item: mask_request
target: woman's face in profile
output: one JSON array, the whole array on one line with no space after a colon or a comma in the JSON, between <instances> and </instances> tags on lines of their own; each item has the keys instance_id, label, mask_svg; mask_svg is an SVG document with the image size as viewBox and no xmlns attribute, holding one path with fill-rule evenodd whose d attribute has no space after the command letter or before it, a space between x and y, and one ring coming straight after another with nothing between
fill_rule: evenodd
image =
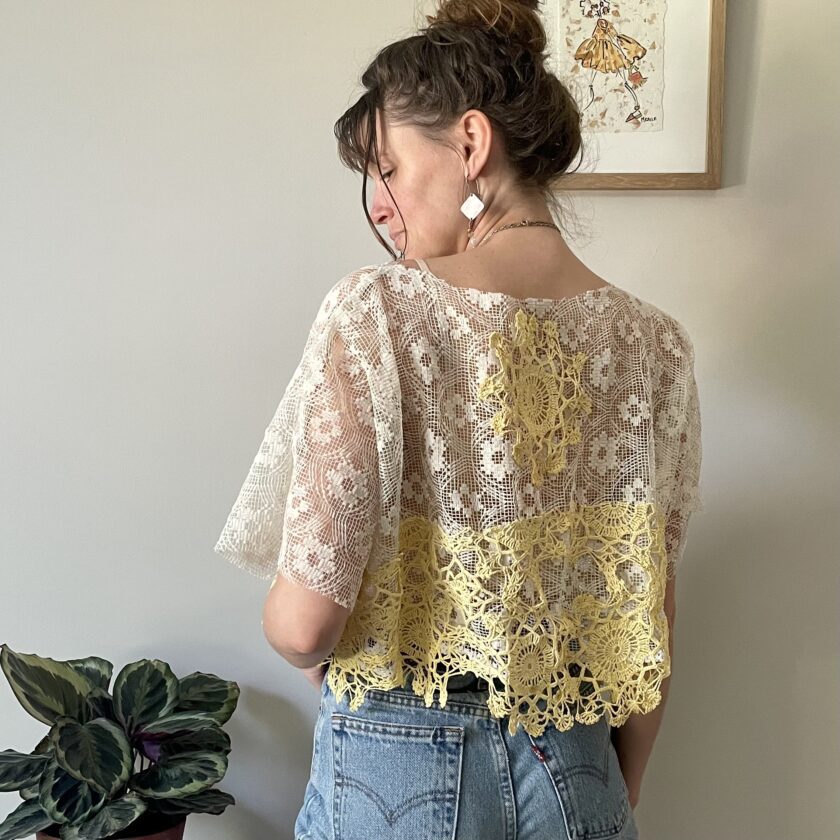
<instances>
[{"instance_id":1,"label":"woman's face in profile","mask_svg":"<svg viewBox=\"0 0 840 840\"><path fill-rule=\"evenodd\" d=\"M397 252L405 248L405 257L431 257L451 254L463 249L459 242L465 239L467 219L460 213L460 206L466 196L464 173L457 155L446 146L437 144L423 136L415 126L383 123L377 111L377 140L382 174L377 170L375 161L371 162L369 174L373 187L369 213L381 232Z\"/></svg>"}]
</instances>

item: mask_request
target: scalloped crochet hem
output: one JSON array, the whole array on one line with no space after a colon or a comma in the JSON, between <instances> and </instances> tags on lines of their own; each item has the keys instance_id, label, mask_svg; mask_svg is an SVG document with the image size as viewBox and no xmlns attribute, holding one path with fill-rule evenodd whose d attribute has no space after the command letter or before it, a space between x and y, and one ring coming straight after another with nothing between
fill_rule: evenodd
<instances>
[{"instance_id":1,"label":"scalloped crochet hem","mask_svg":"<svg viewBox=\"0 0 840 840\"><path fill-rule=\"evenodd\" d=\"M664 609L666 555L663 548L665 519L655 504L614 502L553 511L479 531L464 528L452 534L427 517L409 517L399 524L399 552L390 561L368 567L356 605L329 662L328 682L338 698L349 692L351 709L358 710L368 690L403 687L410 672L413 690L430 707L437 693L443 706L447 700L446 681L450 675L471 672L487 680L501 679L503 691L491 684L487 704L494 717L508 717L511 735L520 724L531 735L540 734L550 723L563 732L578 722L592 724L605 714L612 726L621 726L631 714L651 712L661 700L660 684L670 674L669 629Z\"/></svg>"},{"instance_id":2,"label":"scalloped crochet hem","mask_svg":"<svg viewBox=\"0 0 840 840\"><path fill-rule=\"evenodd\" d=\"M520 727L533 737L541 735L549 725L560 731L567 731L577 724L593 725L605 716L611 727L621 727L633 713L647 714L658 706L662 696L658 686L670 673L670 662L659 670L659 677L655 684L626 685L615 703L601 697L578 697L573 689L564 688L563 675L539 697L517 698L508 690L503 693L499 692L488 677L478 674L490 682L487 707L493 717L501 719L508 718L508 732L513 736ZM339 701L349 694L349 709L357 711L371 690L389 691L394 688L408 686L408 678L395 682L384 679L363 682L359 679L350 682L341 667L330 664L327 674L327 683ZM448 678L461 672L456 671L444 676L424 668L415 668L406 664L406 671L412 674L411 689L415 695L424 699L427 708L435 703L435 693L440 708L445 708L449 696L445 686ZM572 685L580 682L579 678L567 678Z\"/></svg>"}]
</instances>

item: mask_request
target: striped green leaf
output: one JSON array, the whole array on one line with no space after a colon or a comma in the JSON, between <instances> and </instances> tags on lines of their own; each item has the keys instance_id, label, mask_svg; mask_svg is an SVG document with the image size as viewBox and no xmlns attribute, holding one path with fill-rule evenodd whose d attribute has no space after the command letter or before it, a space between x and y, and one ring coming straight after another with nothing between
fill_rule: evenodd
<instances>
[{"instance_id":1,"label":"striped green leaf","mask_svg":"<svg viewBox=\"0 0 840 840\"><path fill-rule=\"evenodd\" d=\"M28 785L19 790L19 794L24 800L34 799L39 796L40 780L40 773L38 778ZM36 745L32 751L32 755L41 755L45 756L52 753L52 746L49 731Z\"/></svg>"},{"instance_id":2,"label":"striped green leaf","mask_svg":"<svg viewBox=\"0 0 840 840\"><path fill-rule=\"evenodd\" d=\"M114 704L113 699L108 691L99 687L95 687L87 696L87 700L90 711L91 718L96 718L101 717L111 719L115 719Z\"/></svg>"},{"instance_id":3,"label":"striped green leaf","mask_svg":"<svg viewBox=\"0 0 840 840\"><path fill-rule=\"evenodd\" d=\"M156 736L172 735L204 729L211 729L218 725L213 717L209 714L185 711L187 712L175 712L158 719L137 729L137 734L146 739L150 739Z\"/></svg>"},{"instance_id":4,"label":"striped green leaf","mask_svg":"<svg viewBox=\"0 0 840 840\"><path fill-rule=\"evenodd\" d=\"M27 712L41 722L52 725L58 717L65 716L81 722L89 720L89 712L85 697L93 689L88 679L66 663L32 654L15 653L4 643L0 648L0 665L17 699Z\"/></svg>"},{"instance_id":5,"label":"striped green leaf","mask_svg":"<svg viewBox=\"0 0 840 840\"><path fill-rule=\"evenodd\" d=\"M228 755L231 750L231 742L230 737L214 720L209 726L198 731L193 731L167 738L160 743L160 755L164 758L191 751L201 751L218 752Z\"/></svg>"},{"instance_id":6,"label":"striped green leaf","mask_svg":"<svg viewBox=\"0 0 840 840\"><path fill-rule=\"evenodd\" d=\"M108 689L113 671L113 664L109 661L99 657L87 657L83 658L66 660L67 664L87 679L91 686L97 687L104 690Z\"/></svg>"},{"instance_id":7,"label":"striped green leaf","mask_svg":"<svg viewBox=\"0 0 840 840\"><path fill-rule=\"evenodd\" d=\"M228 760L226 756L217 753L205 752L189 752L174 756L133 776L129 783L132 790L145 797L157 799L181 797L199 792L211 787L223 777L227 769Z\"/></svg>"},{"instance_id":8,"label":"striped green leaf","mask_svg":"<svg viewBox=\"0 0 840 840\"><path fill-rule=\"evenodd\" d=\"M109 836L131 825L147 808L146 804L137 794L129 793L124 796L106 804L97 813L80 823L76 824L63 826L61 830L61 840L98 840Z\"/></svg>"},{"instance_id":9,"label":"striped green leaf","mask_svg":"<svg viewBox=\"0 0 840 840\"><path fill-rule=\"evenodd\" d=\"M58 765L54 757L50 757L41 776L39 794L40 803L53 822L60 824L82 820L98 810L105 803L105 796L94 789L87 782L75 778Z\"/></svg>"},{"instance_id":10,"label":"striped green leaf","mask_svg":"<svg viewBox=\"0 0 840 840\"><path fill-rule=\"evenodd\" d=\"M46 755L31 755L13 750L3 750L0 754L0 792L16 791L28 787L39 779L47 760Z\"/></svg>"},{"instance_id":11,"label":"striped green leaf","mask_svg":"<svg viewBox=\"0 0 840 840\"><path fill-rule=\"evenodd\" d=\"M21 798L25 800L37 799L39 795L40 781L40 777L31 784L20 789L18 792Z\"/></svg>"},{"instance_id":12,"label":"striped green leaf","mask_svg":"<svg viewBox=\"0 0 840 840\"><path fill-rule=\"evenodd\" d=\"M155 659L145 659L126 665L116 677L113 688L114 712L117 718L131 735L137 727L151 722L162 716L167 715L176 705L178 697L178 681L169 666L165 662Z\"/></svg>"},{"instance_id":13,"label":"striped green leaf","mask_svg":"<svg viewBox=\"0 0 840 840\"><path fill-rule=\"evenodd\" d=\"M0 840L18 840L29 837L35 833L50 826L53 822L43 809L37 800L33 799L25 801L12 811L0 825Z\"/></svg>"},{"instance_id":14,"label":"striped green leaf","mask_svg":"<svg viewBox=\"0 0 840 840\"><path fill-rule=\"evenodd\" d=\"M237 682L224 680L214 674L195 672L179 680L179 698L175 711L196 711L210 713L220 725L229 720L236 707L240 692Z\"/></svg>"},{"instance_id":15,"label":"striped green leaf","mask_svg":"<svg viewBox=\"0 0 840 840\"><path fill-rule=\"evenodd\" d=\"M85 781L95 790L109 797L128 780L131 773L133 757L131 745L121 728L115 722L102 718L98 718L86 724L78 724L63 718L54 725L52 733L56 763L76 779Z\"/></svg>"},{"instance_id":16,"label":"striped green leaf","mask_svg":"<svg viewBox=\"0 0 840 840\"><path fill-rule=\"evenodd\" d=\"M186 815L192 813L200 813L220 815L228 805L235 805L235 798L230 794L217 789L210 789L175 799L159 799L151 800L150 806L156 812L172 816Z\"/></svg>"}]
</instances>

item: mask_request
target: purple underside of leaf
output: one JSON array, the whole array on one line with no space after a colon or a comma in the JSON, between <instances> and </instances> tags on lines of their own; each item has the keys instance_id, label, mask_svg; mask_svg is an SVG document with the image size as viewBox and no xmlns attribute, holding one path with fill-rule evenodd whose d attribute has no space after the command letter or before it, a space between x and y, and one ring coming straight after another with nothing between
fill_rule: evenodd
<instances>
[{"instance_id":1,"label":"purple underside of leaf","mask_svg":"<svg viewBox=\"0 0 840 840\"><path fill-rule=\"evenodd\" d=\"M158 762L160 758L161 749L160 740L145 737L139 739L137 742L137 747L143 755L153 761Z\"/></svg>"},{"instance_id":2,"label":"purple underside of leaf","mask_svg":"<svg viewBox=\"0 0 840 840\"><path fill-rule=\"evenodd\" d=\"M141 744L145 743L154 744L158 744L176 737L182 733L156 733L138 729L134 733L131 739L132 743L139 748Z\"/></svg>"}]
</instances>

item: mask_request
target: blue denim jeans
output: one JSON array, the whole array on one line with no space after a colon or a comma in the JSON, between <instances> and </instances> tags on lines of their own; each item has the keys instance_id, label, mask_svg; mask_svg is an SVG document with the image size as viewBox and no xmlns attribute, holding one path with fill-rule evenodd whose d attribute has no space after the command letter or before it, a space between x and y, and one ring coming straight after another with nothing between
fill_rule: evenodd
<instances>
[{"instance_id":1,"label":"blue denim jeans","mask_svg":"<svg viewBox=\"0 0 840 840\"><path fill-rule=\"evenodd\" d=\"M384 691L371 689L357 711L350 711L346 697L339 703L324 678L314 737L310 777L294 827L294 840L638 840L638 833L606 718L593 725L576 724L565 733L550 727L534 738L519 727L512 737L507 730L507 718L493 718L486 705L487 690L450 693L443 709L436 698L431 708L407 686Z\"/></svg>"}]
</instances>

